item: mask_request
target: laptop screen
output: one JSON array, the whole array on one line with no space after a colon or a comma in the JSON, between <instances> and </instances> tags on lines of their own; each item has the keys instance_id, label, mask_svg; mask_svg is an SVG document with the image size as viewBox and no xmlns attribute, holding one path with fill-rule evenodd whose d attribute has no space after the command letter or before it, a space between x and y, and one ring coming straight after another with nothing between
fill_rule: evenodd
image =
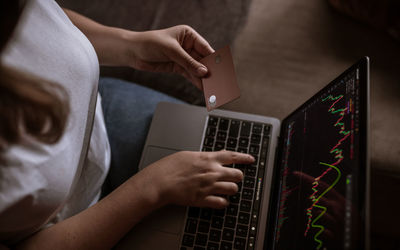
<instances>
[{"instance_id":1,"label":"laptop screen","mask_svg":"<svg viewBox=\"0 0 400 250\"><path fill-rule=\"evenodd\" d=\"M322 90L283 121L281 129L281 139L280 151L275 171L274 195L271 209L272 215L268 221L274 225L269 229L272 233L273 249L365 249L365 211L367 158L366 145L368 63L368 59L363 59Z\"/></svg>"}]
</instances>

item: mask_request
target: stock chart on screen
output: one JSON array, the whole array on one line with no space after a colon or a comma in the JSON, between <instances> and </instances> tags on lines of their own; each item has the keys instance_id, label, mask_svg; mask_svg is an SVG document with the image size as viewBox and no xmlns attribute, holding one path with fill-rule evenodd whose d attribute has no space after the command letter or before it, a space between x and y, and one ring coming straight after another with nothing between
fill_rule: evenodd
<instances>
[{"instance_id":1,"label":"stock chart on screen","mask_svg":"<svg viewBox=\"0 0 400 250\"><path fill-rule=\"evenodd\" d=\"M358 236L357 231L359 216L358 212L357 190L359 158L359 122L360 94L359 69L355 68L316 96L287 118L282 125L282 141L283 145L279 165L280 173L279 192L274 237L274 249L353 249Z\"/></svg>"}]
</instances>

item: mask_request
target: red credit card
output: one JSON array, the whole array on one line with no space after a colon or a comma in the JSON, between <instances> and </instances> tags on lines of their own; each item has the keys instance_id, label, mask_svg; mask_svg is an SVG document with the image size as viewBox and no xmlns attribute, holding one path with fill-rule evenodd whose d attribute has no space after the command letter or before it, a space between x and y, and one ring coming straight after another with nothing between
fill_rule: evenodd
<instances>
[{"instance_id":1,"label":"red credit card","mask_svg":"<svg viewBox=\"0 0 400 250\"><path fill-rule=\"evenodd\" d=\"M200 60L208 69L208 73L206 77L202 79L203 89L205 100L208 112L236 99L240 96L240 90L237 81L232 57L229 46L227 46Z\"/></svg>"}]
</instances>

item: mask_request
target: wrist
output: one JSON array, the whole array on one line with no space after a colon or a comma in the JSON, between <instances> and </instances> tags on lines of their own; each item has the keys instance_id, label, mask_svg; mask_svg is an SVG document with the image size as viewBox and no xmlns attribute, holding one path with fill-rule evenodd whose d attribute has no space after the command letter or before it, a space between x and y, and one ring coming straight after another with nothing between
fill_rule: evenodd
<instances>
[{"instance_id":1,"label":"wrist","mask_svg":"<svg viewBox=\"0 0 400 250\"><path fill-rule=\"evenodd\" d=\"M134 193L135 195L134 199L140 199L142 204L151 210L155 210L167 204L165 197L162 192L162 188L153 181L151 177L147 172L147 168L134 175L125 183L129 186L130 194Z\"/></svg>"},{"instance_id":2,"label":"wrist","mask_svg":"<svg viewBox=\"0 0 400 250\"><path fill-rule=\"evenodd\" d=\"M89 37L95 49L99 59L100 65L115 66L129 66L129 59L132 55L132 51L134 46L134 42L133 42L137 32L135 32L119 28L104 26L102 32L99 32L97 36Z\"/></svg>"}]
</instances>

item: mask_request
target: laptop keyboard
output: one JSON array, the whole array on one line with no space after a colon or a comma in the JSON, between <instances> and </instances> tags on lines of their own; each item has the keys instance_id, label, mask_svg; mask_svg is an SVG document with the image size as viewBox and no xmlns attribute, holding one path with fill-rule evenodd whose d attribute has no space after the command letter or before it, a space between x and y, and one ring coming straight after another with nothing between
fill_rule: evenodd
<instances>
[{"instance_id":1,"label":"laptop keyboard","mask_svg":"<svg viewBox=\"0 0 400 250\"><path fill-rule=\"evenodd\" d=\"M181 250L187 250L192 249L196 250L205 249L209 250L228 249L254 249L254 245L257 229L263 182L264 175L266 164L271 127L269 124L265 124L213 116L209 116L209 118L203 143L202 151L218 151L223 149L251 154L257 160L251 165L237 164L233 164L228 167L239 168L244 174L244 178L242 182L238 183L239 191L237 194L228 197L230 203L227 208L220 210L207 208L189 207L186 218L183 238L181 244Z\"/></svg>"}]
</instances>

